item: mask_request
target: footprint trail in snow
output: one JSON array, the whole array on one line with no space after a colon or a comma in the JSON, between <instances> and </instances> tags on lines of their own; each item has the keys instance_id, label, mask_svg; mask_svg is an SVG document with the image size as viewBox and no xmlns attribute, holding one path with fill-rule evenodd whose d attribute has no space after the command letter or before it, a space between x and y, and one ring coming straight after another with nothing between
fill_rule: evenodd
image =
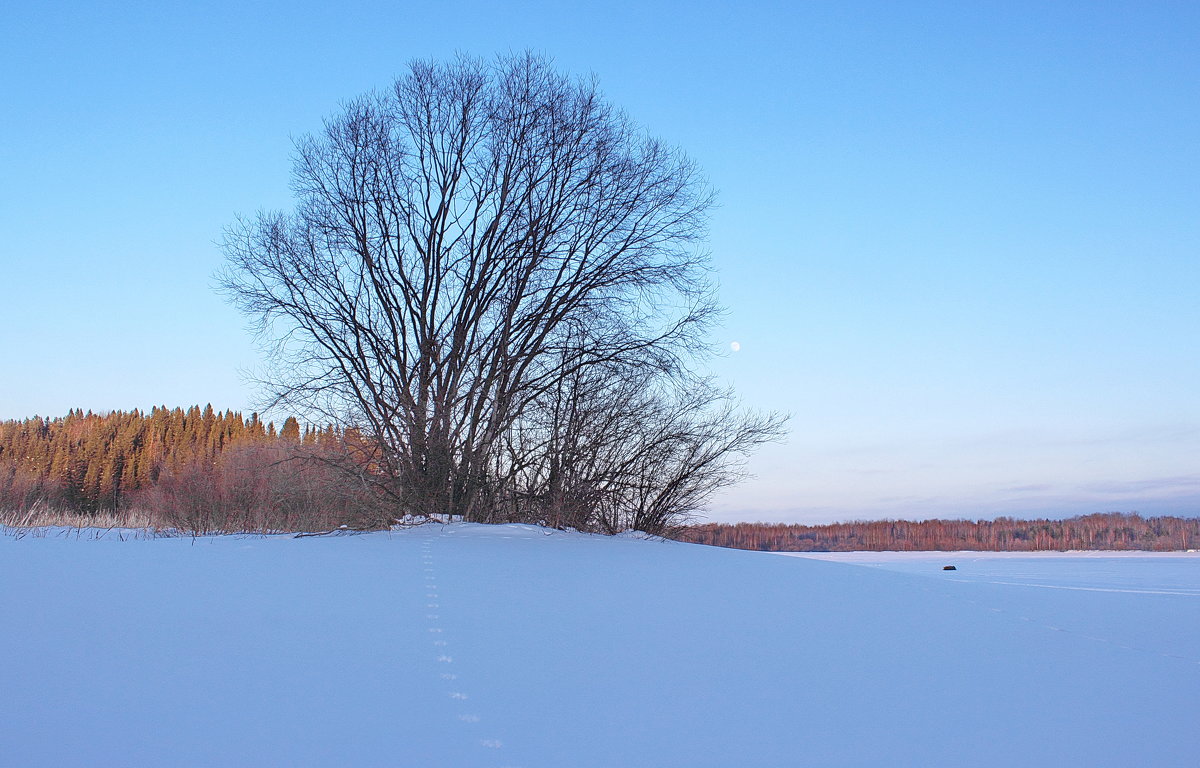
<instances>
[{"instance_id":1,"label":"footprint trail in snow","mask_svg":"<svg viewBox=\"0 0 1200 768\"><path fill-rule=\"evenodd\" d=\"M442 608L441 593L438 584L434 548L435 537L429 536L422 541L421 556L426 613L425 618L433 652L432 657L438 669L439 678L443 683L446 697L457 704L463 705L456 714L456 719L470 729L472 738L482 750L501 750L504 743L492 734L484 733L480 727L485 722L478 713L468 710L465 705L472 698L456 672L443 670L454 668L454 659L445 627L441 624ZM503 768L516 768L510 765Z\"/></svg>"}]
</instances>

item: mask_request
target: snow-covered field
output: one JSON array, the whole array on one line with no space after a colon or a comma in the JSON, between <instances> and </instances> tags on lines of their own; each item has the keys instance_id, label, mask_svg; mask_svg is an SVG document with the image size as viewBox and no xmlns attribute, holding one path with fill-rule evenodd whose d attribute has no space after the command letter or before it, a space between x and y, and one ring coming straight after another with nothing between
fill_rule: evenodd
<instances>
[{"instance_id":1,"label":"snow-covered field","mask_svg":"<svg viewBox=\"0 0 1200 768\"><path fill-rule=\"evenodd\" d=\"M516 526L430 525L401 532L316 538L232 537L127 540L70 535L0 537L0 766L611 766L1004 766L1196 766L1200 755L1200 556L1001 556L967 553L791 557L628 538L605 538Z\"/></svg>"}]
</instances>

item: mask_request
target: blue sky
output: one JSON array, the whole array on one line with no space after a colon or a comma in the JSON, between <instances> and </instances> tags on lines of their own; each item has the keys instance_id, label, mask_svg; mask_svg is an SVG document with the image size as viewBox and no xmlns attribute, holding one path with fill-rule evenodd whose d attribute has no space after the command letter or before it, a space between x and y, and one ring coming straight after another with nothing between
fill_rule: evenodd
<instances>
[{"instance_id":1,"label":"blue sky","mask_svg":"<svg viewBox=\"0 0 1200 768\"><path fill-rule=\"evenodd\" d=\"M241 319L212 289L221 230L236 214L288 206L291 138L315 129L341 100L389 83L412 59L533 49L553 57L564 71L598 74L605 94L653 133L683 148L699 162L720 194L709 243L728 315L713 344L741 343L713 365L750 406L792 413L788 443L766 449L750 463L755 477L717 499L711 517L809 522L877 517L966 517L1118 511L1200 514L1200 6L1189 2L591 3L59 3L16 2L0 9L0 286L0 418L197 403L249 411L257 393L241 374L259 357Z\"/></svg>"}]
</instances>

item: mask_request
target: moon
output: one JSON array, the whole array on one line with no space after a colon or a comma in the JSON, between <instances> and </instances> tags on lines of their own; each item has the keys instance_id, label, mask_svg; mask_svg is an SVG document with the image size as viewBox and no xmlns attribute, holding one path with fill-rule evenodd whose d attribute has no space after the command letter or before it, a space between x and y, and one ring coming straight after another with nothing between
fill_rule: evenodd
<instances>
[{"instance_id":1,"label":"moon","mask_svg":"<svg viewBox=\"0 0 1200 768\"><path fill-rule=\"evenodd\" d=\"M732 352L737 353L741 348L741 344L737 341L732 341L729 346Z\"/></svg>"}]
</instances>

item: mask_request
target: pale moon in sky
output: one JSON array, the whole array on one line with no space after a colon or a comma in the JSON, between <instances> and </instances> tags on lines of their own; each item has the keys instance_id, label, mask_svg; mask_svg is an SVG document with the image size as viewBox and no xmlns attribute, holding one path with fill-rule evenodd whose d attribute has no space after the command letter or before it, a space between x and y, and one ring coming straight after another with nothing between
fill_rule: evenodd
<instances>
[{"instance_id":1,"label":"pale moon in sky","mask_svg":"<svg viewBox=\"0 0 1200 768\"><path fill-rule=\"evenodd\" d=\"M734 353L738 352L741 348L741 344L736 341L730 342L730 348Z\"/></svg>"}]
</instances>

